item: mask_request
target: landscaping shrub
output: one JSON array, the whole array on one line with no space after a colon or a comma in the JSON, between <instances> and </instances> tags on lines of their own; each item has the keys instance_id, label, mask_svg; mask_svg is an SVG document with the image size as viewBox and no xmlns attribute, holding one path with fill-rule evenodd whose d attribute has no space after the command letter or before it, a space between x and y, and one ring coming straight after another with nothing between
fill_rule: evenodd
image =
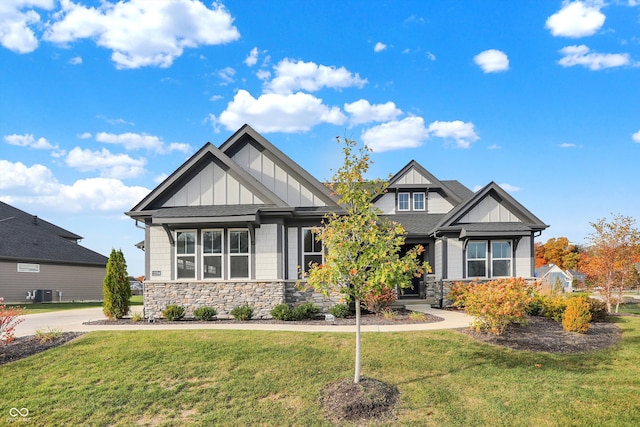
<instances>
[{"instance_id":1,"label":"landscaping shrub","mask_svg":"<svg viewBox=\"0 0 640 427\"><path fill-rule=\"evenodd\" d=\"M184 317L185 311L184 307L174 304L166 306L164 310L162 310L162 314L165 319L171 321L176 321L181 319Z\"/></svg>"},{"instance_id":2,"label":"landscaping shrub","mask_svg":"<svg viewBox=\"0 0 640 427\"><path fill-rule=\"evenodd\" d=\"M388 309L391 304L397 300L397 294L395 290L384 285L381 292L372 292L364 296L363 301L362 301L367 310L374 313L380 313L385 310Z\"/></svg>"},{"instance_id":3,"label":"landscaping shrub","mask_svg":"<svg viewBox=\"0 0 640 427\"><path fill-rule=\"evenodd\" d=\"M344 318L348 317L351 313L351 311L348 305L349 304L336 304L328 310L330 314L337 318Z\"/></svg>"},{"instance_id":4,"label":"landscaping shrub","mask_svg":"<svg viewBox=\"0 0 640 427\"><path fill-rule=\"evenodd\" d=\"M240 306L238 306L232 309L230 313L235 319L244 321L249 320L253 317L253 308L247 304Z\"/></svg>"},{"instance_id":5,"label":"landscaping shrub","mask_svg":"<svg viewBox=\"0 0 640 427\"><path fill-rule=\"evenodd\" d=\"M560 295L555 295L551 296L545 296L543 299L543 316L558 322L562 321L563 314L566 308L567 299Z\"/></svg>"},{"instance_id":6,"label":"landscaping shrub","mask_svg":"<svg viewBox=\"0 0 640 427\"><path fill-rule=\"evenodd\" d=\"M293 311L289 305L285 303L282 303L275 306L270 312L270 314L274 319L284 321L289 321L293 320Z\"/></svg>"},{"instance_id":7,"label":"landscaping shrub","mask_svg":"<svg viewBox=\"0 0 640 427\"><path fill-rule=\"evenodd\" d=\"M464 303L465 312L476 318L472 325L478 331L490 332L497 335L502 334L507 326L512 323L526 324L526 310L533 298L533 293L535 286L528 283L523 278L503 278L484 283L478 283L468 287L466 295L454 302L454 307Z\"/></svg>"},{"instance_id":8,"label":"landscaping shrub","mask_svg":"<svg viewBox=\"0 0 640 427\"><path fill-rule=\"evenodd\" d=\"M608 314L606 304L604 301L598 299L592 298L587 298L587 303L589 304L591 317L591 321L596 322L606 322Z\"/></svg>"},{"instance_id":9,"label":"landscaping shrub","mask_svg":"<svg viewBox=\"0 0 640 427\"><path fill-rule=\"evenodd\" d=\"M466 283L462 282L457 282L451 285L450 291L447 296L448 299L452 301L454 306L463 310L465 306L465 301L467 297L471 284Z\"/></svg>"},{"instance_id":10,"label":"landscaping shrub","mask_svg":"<svg viewBox=\"0 0 640 427\"><path fill-rule=\"evenodd\" d=\"M133 322L138 322L144 320L144 317L142 313L141 312L137 312L132 315L131 320Z\"/></svg>"},{"instance_id":11,"label":"landscaping shrub","mask_svg":"<svg viewBox=\"0 0 640 427\"><path fill-rule=\"evenodd\" d=\"M46 343L54 341L62 336L62 331L60 328L52 329L49 328L48 330L39 329L35 331L36 335L36 339L41 343Z\"/></svg>"},{"instance_id":12,"label":"landscaping shrub","mask_svg":"<svg viewBox=\"0 0 640 427\"><path fill-rule=\"evenodd\" d=\"M320 309L314 304L310 302L306 302L293 309L294 316L295 320L314 319L320 313Z\"/></svg>"},{"instance_id":13,"label":"landscaping shrub","mask_svg":"<svg viewBox=\"0 0 640 427\"><path fill-rule=\"evenodd\" d=\"M205 306L201 307L199 307L194 310L194 317L198 320L211 321L217 314L216 308Z\"/></svg>"},{"instance_id":14,"label":"landscaping shrub","mask_svg":"<svg viewBox=\"0 0 640 427\"><path fill-rule=\"evenodd\" d=\"M24 310L19 307L7 307L1 303L2 299L0 297L0 346L7 344L13 341L15 336L15 327L25 319L19 318L24 314Z\"/></svg>"},{"instance_id":15,"label":"landscaping shrub","mask_svg":"<svg viewBox=\"0 0 640 427\"><path fill-rule=\"evenodd\" d=\"M132 296L125 258L121 250L112 249L106 268L106 274L103 281L103 311L106 317L120 319L127 315L129 311L130 298Z\"/></svg>"},{"instance_id":16,"label":"landscaping shrub","mask_svg":"<svg viewBox=\"0 0 640 427\"><path fill-rule=\"evenodd\" d=\"M394 320L397 318L398 314L397 312L391 309L388 308L381 311L381 312L383 316L386 320Z\"/></svg>"},{"instance_id":17,"label":"landscaping shrub","mask_svg":"<svg viewBox=\"0 0 640 427\"><path fill-rule=\"evenodd\" d=\"M570 332L586 333L590 326L591 317L590 306L585 297L576 297L574 298L569 298L566 304L566 308L562 317L562 321L563 329Z\"/></svg>"},{"instance_id":18,"label":"landscaping shrub","mask_svg":"<svg viewBox=\"0 0 640 427\"><path fill-rule=\"evenodd\" d=\"M409 316L412 321L421 321L421 322L426 320L426 314L422 312L412 311Z\"/></svg>"}]
</instances>

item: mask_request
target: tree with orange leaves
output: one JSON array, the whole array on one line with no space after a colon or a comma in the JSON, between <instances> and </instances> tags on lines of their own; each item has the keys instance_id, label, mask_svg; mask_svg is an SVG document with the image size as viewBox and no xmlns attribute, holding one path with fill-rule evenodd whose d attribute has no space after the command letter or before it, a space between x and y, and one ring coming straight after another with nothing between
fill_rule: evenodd
<instances>
[{"instance_id":1,"label":"tree with orange leaves","mask_svg":"<svg viewBox=\"0 0 640 427\"><path fill-rule=\"evenodd\" d=\"M581 269L587 276L587 280L593 286L601 287L608 313L612 313L612 307L615 301L615 310L617 314L621 302L624 288L630 284L634 277L633 271L635 267L634 263L640 253L640 232L635 227L635 219L621 214L613 214L612 222L608 222L603 218L591 224L595 230L589 237L590 247L581 260Z\"/></svg>"},{"instance_id":2,"label":"tree with orange leaves","mask_svg":"<svg viewBox=\"0 0 640 427\"><path fill-rule=\"evenodd\" d=\"M579 263L580 255L579 249L574 245L569 242L568 238L564 237L559 237L557 238L550 238L545 244L537 243L535 245L535 258L536 268L552 263L556 265L563 270L571 269L575 269Z\"/></svg>"}]
</instances>

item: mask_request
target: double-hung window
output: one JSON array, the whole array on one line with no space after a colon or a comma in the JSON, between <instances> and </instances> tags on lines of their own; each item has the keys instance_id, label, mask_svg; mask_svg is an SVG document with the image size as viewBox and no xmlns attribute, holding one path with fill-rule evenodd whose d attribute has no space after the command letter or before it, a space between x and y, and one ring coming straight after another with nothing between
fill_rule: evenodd
<instances>
[{"instance_id":1,"label":"double-hung window","mask_svg":"<svg viewBox=\"0 0 640 427\"><path fill-rule=\"evenodd\" d=\"M416 211L424 211L425 209L425 194L423 193L413 193L413 210Z\"/></svg>"},{"instance_id":2,"label":"double-hung window","mask_svg":"<svg viewBox=\"0 0 640 427\"><path fill-rule=\"evenodd\" d=\"M176 231L176 279L196 279L196 230L185 230L183 231Z\"/></svg>"},{"instance_id":3,"label":"double-hung window","mask_svg":"<svg viewBox=\"0 0 640 427\"><path fill-rule=\"evenodd\" d=\"M248 229L232 229L228 231L229 251L229 279L247 279L250 275L250 237Z\"/></svg>"},{"instance_id":4,"label":"double-hung window","mask_svg":"<svg viewBox=\"0 0 640 427\"><path fill-rule=\"evenodd\" d=\"M409 211L410 209L410 193L398 193L398 210L401 211Z\"/></svg>"},{"instance_id":5,"label":"double-hung window","mask_svg":"<svg viewBox=\"0 0 640 427\"><path fill-rule=\"evenodd\" d=\"M303 236L303 261L304 271L308 272L310 268L310 265L315 263L320 264L323 262L323 252L322 243L316 239L317 236L311 228L305 228L302 230Z\"/></svg>"},{"instance_id":6,"label":"double-hung window","mask_svg":"<svg viewBox=\"0 0 640 427\"><path fill-rule=\"evenodd\" d=\"M511 241L492 241L491 251L492 267L492 277L507 277L512 275L511 262Z\"/></svg>"},{"instance_id":7,"label":"double-hung window","mask_svg":"<svg viewBox=\"0 0 640 427\"><path fill-rule=\"evenodd\" d=\"M202 230L202 270L203 268L202 278L205 279L222 278L223 276L223 238L223 230Z\"/></svg>"},{"instance_id":8,"label":"double-hung window","mask_svg":"<svg viewBox=\"0 0 640 427\"><path fill-rule=\"evenodd\" d=\"M487 241L472 241L467 243L467 277L487 277Z\"/></svg>"}]
</instances>

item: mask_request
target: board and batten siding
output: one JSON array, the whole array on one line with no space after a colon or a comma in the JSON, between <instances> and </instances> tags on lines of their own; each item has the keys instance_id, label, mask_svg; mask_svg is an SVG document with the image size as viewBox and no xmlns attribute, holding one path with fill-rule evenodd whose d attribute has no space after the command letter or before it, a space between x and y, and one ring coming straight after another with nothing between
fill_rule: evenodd
<instances>
[{"instance_id":1,"label":"board and batten siding","mask_svg":"<svg viewBox=\"0 0 640 427\"><path fill-rule=\"evenodd\" d=\"M296 280L298 277L298 267L302 264L299 258L299 229L296 227L289 227L287 235L288 235L287 244L288 251L287 258L288 269L287 270L287 280Z\"/></svg>"},{"instance_id":2,"label":"board and batten siding","mask_svg":"<svg viewBox=\"0 0 640 427\"><path fill-rule=\"evenodd\" d=\"M312 190L301 183L299 179L294 176L276 161L268 156L266 151L261 151L251 144L246 144L232 156L232 159L266 187L291 206L325 206L326 204L320 198L316 196Z\"/></svg>"},{"instance_id":3,"label":"board and batten siding","mask_svg":"<svg viewBox=\"0 0 640 427\"><path fill-rule=\"evenodd\" d=\"M434 265L432 269L432 273L437 279L441 279L444 277L443 272L444 272L443 267L443 248L444 244L443 241L438 239L435 243L434 248L435 248L434 259Z\"/></svg>"},{"instance_id":4,"label":"board and batten siding","mask_svg":"<svg viewBox=\"0 0 640 427\"><path fill-rule=\"evenodd\" d=\"M264 202L219 165L212 161L193 177L179 190L173 195L162 205L163 207L227 205L250 204L263 204Z\"/></svg>"},{"instance_id":5,"label":"board and batten siding","mask_svg":"<svg viewBox=\"0 0 640 427\"><path fill-rule=\"evenodd\" d=\"M532 266L531 239L531 237L523 237L519 242L515 254L515 275L519 277L529 278L533 277Z\"/></svg>"},{"instance_id":6,"label":"board and batten siding","mask_svg":"<svg viewBox=\"0 0 640 427\"><path fill-rule=\"evenodd\" d=\"M258 280L278 280L278 232L279 226L276 224L264 224L255 230L255 278Z\"/></svg>"},{"instance_id":7,"label":"board and batten siding","mask_svg":"<svg viewBox=\"0 0 640 427\"><path fill-rule=\"evenodd\" d=\"M521 220L492 197L491 196L485 198L460 219L459 223L464 223L511 222L521 222Z\"/></svg>"},{"instance_id":8,"label":"board and batten siding","mask_svg":"<svg viewBox=\"0 0 640 427\"><path fill-rule=\"evenodd\" d=\"M448 239L447 244L447 264L448 270L447 275L447 279L457 280L463 278L463 253L464 249L463 245L463 241L455 239Z\"/></svg>"},{"instance_id":9,"label":"board and batten siding","mask_svg":"<svg viewBox=\"0 0 640 427\"><path fill-rule=\"evenodd\" d=\"M106 270L106 266L87 266L54 264L38 262L31 262L39 265L39 272L18 272L17 261L0 261L0 297L4 298L5 303L26 303L27 292L32 292L39 289L52 290L54 302L60 300L56 291L62 291L61 301L94 301L103 299L102 289Z\"/></svg>"},{"instance_id":10,"label":"board and batten siding","mask_svg":"<svg viewBox=\"0 0 640 427\"><path fill-rule=\"evenodd\" d=\"M394 193L386 193L375 202L375 207L381 210L383 214L388 215L395 214L396 210L396 206L395 195Z\"/></svg>"},{"instance_id":11,"label":"board and batten siding","mask_svg":"<svg viewBox=\"0 0 640 427\"><path fill-rule=\"evenodd\" d=\"M412 167L411 169L406 172L403 176L399 178L396 182L397 185L426 185L431 184L430 180L421 174Z\"/></svg>"},{"instance_id":12,"label":"board and batten siding","mask_svg":"<svg viewBox=\"0 0 640 427\"><path fill-rule=\"evenodd\" d=\"M436 192L430 191L427 197L427 207L428 213L433 214L445 214L449 212L454 206L444 198L440 194Z\"/></svg>"},{"instance_id":13,"label":"board and batten siding","mask_svg":"<svg viewBox=\"0 0 640 427\"><path fill-rule=\"evenodd\" d=\"M149 257L150 271L147 280L151 280L153 281L160 280L164 281L172 279L171 271L172 259L172 248L168 237L165 231L162 227L152 226L149 231L149 243L146 247L149 252Z\"/></svg>"}]
</instances>

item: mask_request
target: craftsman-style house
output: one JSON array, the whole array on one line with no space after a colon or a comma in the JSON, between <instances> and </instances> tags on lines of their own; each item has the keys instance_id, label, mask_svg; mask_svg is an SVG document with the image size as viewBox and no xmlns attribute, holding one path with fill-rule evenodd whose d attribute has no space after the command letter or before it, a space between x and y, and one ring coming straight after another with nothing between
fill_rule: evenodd
<instances>
[{"instance_id":1,"label":"craftsman-style house","mask_svg":"<svg viewBox=\"0 0 640 427\"><path fill-rule=\"evenodd\" d=\"M335 302L296 288L300 267L305 268L311 262L322 262L323 248L313 237L313 227L318 226L326 212L342 212L341 208L326 187L249 126L245 125L218 148L209 142L126 214L145 227L145 314L156 318L167 304L184 305L188 313L199 306L214 306L222 316L236 306L250 303L259 317L268 317L270 309L282 302L294 304L304 301L312 301L325 307ZM441 303L450 282L510 276L534 278L534 238L547 226L496 184L491 183L474 193L457 181L441 181L416 162L411 161L389 181L388 192L374 201L382 214L402 223L407 231L406 246L420 244L427 248L423 255L433 268L432 274L405 290L405 295L430 299L432 303Z\"/></svg>"}]
</instances>

